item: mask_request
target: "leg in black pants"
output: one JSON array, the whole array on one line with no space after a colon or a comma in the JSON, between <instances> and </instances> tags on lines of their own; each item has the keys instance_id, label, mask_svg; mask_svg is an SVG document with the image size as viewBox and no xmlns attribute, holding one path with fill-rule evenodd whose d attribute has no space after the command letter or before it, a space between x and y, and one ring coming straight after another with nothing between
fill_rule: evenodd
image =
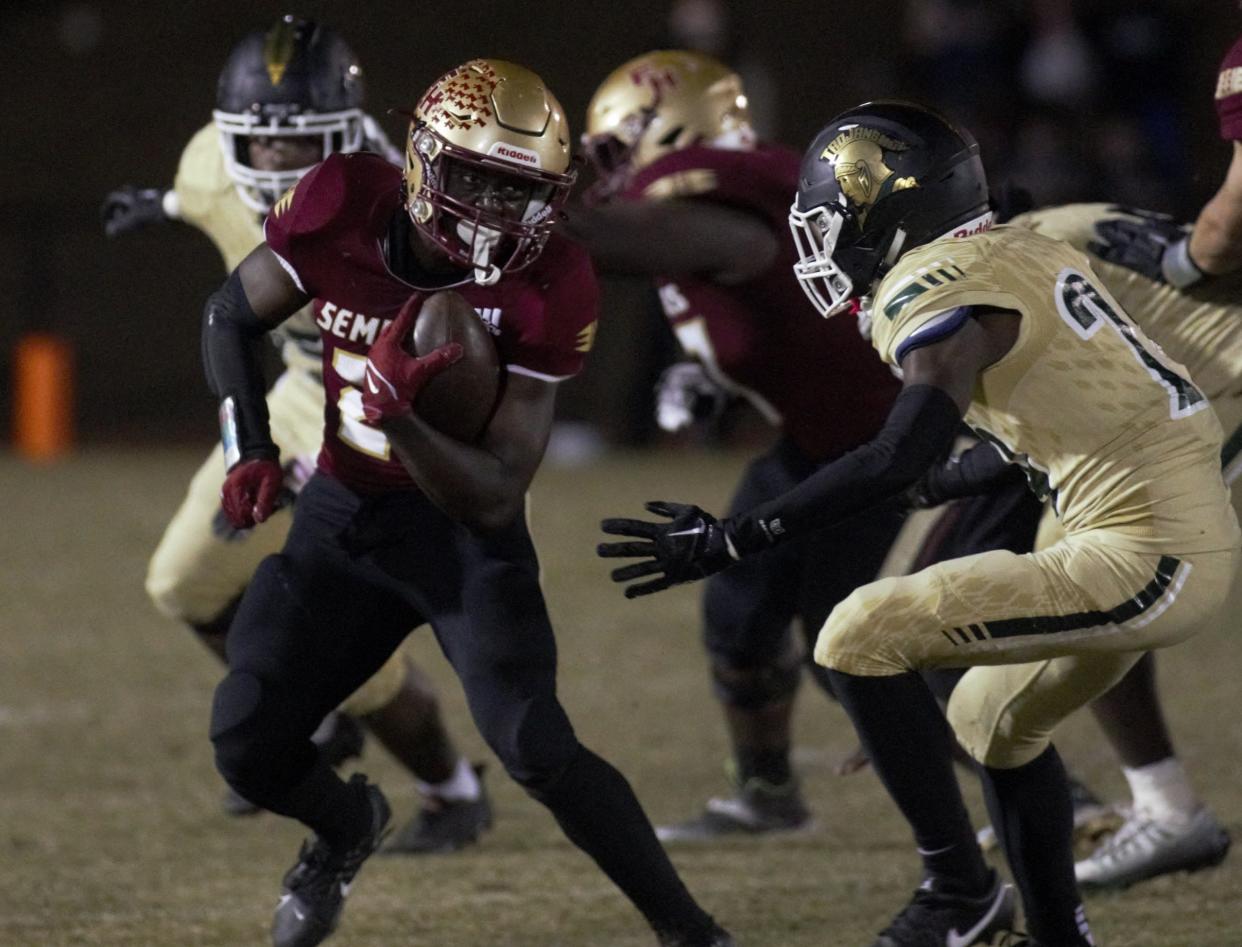
<instances>
[{"instance_id":1,"label":"leg in black pants","mask_svg":"<svg viewBox=\"0 0 1242 947\"><path fill-rule=\"evenodd\" d=\"M218 691L212 732L222 773L241 791L273 811L300 819L329 841L353 838L369 810L357 791L307 755L308 737L318 719L379 667L410 628L429 620L445 653L461 679L480 731L513 777L552 810L568 837L591 856L669 943L693 947L712 945L719 930L685 889L624 777L580 744L556 696L556 648L538 581L538 559L522 522L498 535L481 539L442 514L422 495L408 492L362 499L327 477L316 477L303 491L285 552L266 561L244 602L229 643L233 667Z\"/></svg>"},{"instance_id":2,"label":"leg in black pants","mask_svg":"<svg viewBox=\"0 0 1242 947\"><path fill-rule=\"evenodd\" d=\"M535 798L547 805L568 838L587 853L641 911L653 928L679 945L711 944L716 927L685 889L626 779L613 767L579 743L556 694L556 646L538 581L538 561L524 524L517 523L500 535L481 538L445 520L447 546L460 571L453 582L442 572L436 585L421 584L420 592L442 648L461 680L476 724L511 776Z\"/></svg>"}]
</instances>

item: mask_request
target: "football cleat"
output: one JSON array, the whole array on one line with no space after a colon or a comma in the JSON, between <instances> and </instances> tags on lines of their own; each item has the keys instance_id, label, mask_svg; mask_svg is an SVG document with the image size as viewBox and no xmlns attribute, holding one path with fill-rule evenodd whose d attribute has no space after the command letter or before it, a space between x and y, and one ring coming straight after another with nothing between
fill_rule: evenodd
<instances>
[{"instance_id":1,"label":"football cleat","mask_svg":"<svg viewBox=\"0 0 1242 947\"><path fill-rule=\"evenodd\" d=\"M659 947L736 947L736 943L731 934L713 922L710 928L699 933L693 934L666 932L657 932L658 943Z\"/></svg>"},{"instance_id":2,"label":"football cleat","mask_svg":"<svg viewBox=\"0 0 1242 947\"><path fill-rule=\"evenodd\" d=\"M1071 777L1068 781L1073 809L1072 838L1074 846L1080 851L1085 851L1088 846L1094 846L1101 839L1121 826L1125 818L1117 806L1103 802L1084 784ZM977 831L977 842L983 851L988 852L998 849L999 841L992 826L986 825Z\"/></svg>"},{"instance_id":3,"label":"football cleat","mask_svg":"<svg viewBox=\"0 0 1242 947\"><path fill-rule=\"evenodd\" d=\"M704 841L732 835L752 835L810 831L815 824L802 799L796 779L781 786L753 777L740 787L735 795L725 798L709 798L701 815L679 823L657 827L656 835L663 842L685 842Z\"/></svg>"},{"instance_id":4,"label":"football cleat","mask_svg":"<svg viewBox=\"0 0 1242 947\"><path fill-rule=\"evenodd\" d=\"M414 855L454 852L476 842L481 834L492 826L492 809L486 789L482 782L484 766L476 765L474 769L480 783L480 794L476 800L445 800L433 795L428 797L413 819L394 835L388 844L381 850L381 854L407 854Z\"/></svg>"},{"instance_id":5,"label":"football cleat","mask_svg":"<svg viewBox=\"0 0 1242 947\"><path fill-rule=\"evenodd\" d=\"M1206 807L1201 807L1187 819L1158 819L1141 810L1134 812L1115 834L1101 844L1089 857L1075 864L1075 874L1081 889L1123 888L1144 880L1175 872L1191 872L1217 865L1226 858L1231 842L1230 835Z\"/></svg>"},{"instance_id":6,"label":"football cleat","mask_svg":"<svg viewBox=\"0 0 1242 947\"><path fill-rule=\"evenodd\" d=\"M916 891L912 900L894 919L873 943L871 947L967 947L990 944L994 936L1010 930L1014 921L1015 911L1013 887L1005 884L993 870L988 891L977 898L935 889L930 878Z\"/></svg>"},{"instance_id":7,"label":"football cleat","mask_svg":"<svg viewBox=\"0 0 1242 947\"><path fill-rule=\"evenodd\" d=\"M378 848L384 837L390 814L388 803L377 786L367 784L365 775L356 774L350 778L350 785L363 791L370 811L370 823L366 831L350 846L343 850L332 847L317 836L303 843L297 862L284 877L281 896L273 919L272 938L274 947L314 947L330 936L338 925L344 901L361 866Z\"/></svg>"}]
</instances>

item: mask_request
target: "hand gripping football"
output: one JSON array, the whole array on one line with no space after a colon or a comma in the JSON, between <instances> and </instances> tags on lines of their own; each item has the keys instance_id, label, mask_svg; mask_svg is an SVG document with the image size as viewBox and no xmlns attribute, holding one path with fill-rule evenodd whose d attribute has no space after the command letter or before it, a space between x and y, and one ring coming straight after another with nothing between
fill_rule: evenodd
<instances>
[{"instance_id":1,"label":"hand gripping football","mask_svg":"<svg viewBox=\"0 0 1242 947\"><path fill-rule=\"evenodd\" d=\"M456 291L442 291L429 296L421 307L406 347L413 355L422 356L451 342L458 342L464 351L460 360L430 380L419 393L414 403L415 412L435 429L457 440L472 442L481 435L492 415L500 392L500 365L496 348L489 332L469 302Z\"/></svg>"}]
</instances>

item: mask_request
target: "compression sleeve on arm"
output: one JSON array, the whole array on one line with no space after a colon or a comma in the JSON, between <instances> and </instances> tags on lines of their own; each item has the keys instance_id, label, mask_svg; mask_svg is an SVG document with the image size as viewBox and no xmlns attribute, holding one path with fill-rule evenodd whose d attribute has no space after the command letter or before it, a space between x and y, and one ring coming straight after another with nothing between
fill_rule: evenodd
<instances>
[{"instance_id":1,"label":"compression sleeve on arm","mask_svg":"<svg viewBox=\"0 0 1242 947\"><path fill-rule=\"evenodd\" d=\"M934 386L919 384L903 388L890 411L884 427L871 442L822 467L784 495L727 520L727 533L739 555L759 551L781 540L839 521L906 490L949 449L958 432L963 413L947 392Z\"/></svg>"},{"instance_id":2,"label":"compression sleeve on arm","mask_svg":"<svg viewBox=\"0 0 1242 947\"><path fill-rule=\"evenodd\" d=\"M920 488L921 498L931 507L954 499L976 495L1024 477L1021 468L1011 463L991 444L979 443L956 458L951 458L930 468L924 477Z\"/></svg>"},{"instance_id":3,"label":"compression sleeve on arm","mask_svg":"<svg viewBox=\"0 0 1242 947\"><path fill-rule=\"evenodd\" d=\"M235 270L222 287L209 297L205 306L202 330L202 356L208 384L220 401L221 436L224 443L226 470L243 459L255 457L278 458L279 452L271 438L261 359L261 341L268 329L253 310Z\"/></svg>"}]
</instances>

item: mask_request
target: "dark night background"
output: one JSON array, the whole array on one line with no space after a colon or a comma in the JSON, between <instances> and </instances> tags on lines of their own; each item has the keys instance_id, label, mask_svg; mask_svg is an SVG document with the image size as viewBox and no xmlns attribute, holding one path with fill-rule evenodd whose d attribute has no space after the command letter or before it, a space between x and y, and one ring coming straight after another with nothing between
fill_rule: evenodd
<instances>
[{"instance_id":1,"label":"dark night background","mask_svg":"<svg viewBox=\"0 0 1242 947\"><path fill-rule=\"evenodd\" d=\"M404 128L383 110L410 105L438 74L466 59L483 56L513 59L538 71L566 106L575 135L597 82L623 60L658 45L686 45L684 25L670 24L670 0L518 3L353 2L26 2L8 0L0 14L4 70L0 160L0 285L5 311L0 327L0 437L7 440L13 346L24 331L49 328L71 341L77 360L77 423L81 442L211 441L215 409L198 367L198 324L201 302L223 277L216 250L197 232L175 224L107 242L101 233L97 208L106 191L121 184L170 185L183 144L211 115L217 74L232 43L287 11L318 18L338 28L359 54L368 78L368 108L398 141ZM1191 217L1220 179L1230 151L1216 136L1212 98L1219 59L1237 36L1242 17L1232 0L1125 3L1058 0L873 0L861 4L818 0L740 1L715 7L730 16L730 41L720 52L748 78L760 127L800 149L835 112L869 98L900 94L941 106L977 132L993 180L1020 179L1042 200L1120 199ZM569 385L560 403L564 416L593 422L612 441L636 442L646 429L643 401L662 343L644 290L632 284L610 283L597 348L586 374ZM679 4L701 16L712 0Z\"/></svg>"}]
</instances>

